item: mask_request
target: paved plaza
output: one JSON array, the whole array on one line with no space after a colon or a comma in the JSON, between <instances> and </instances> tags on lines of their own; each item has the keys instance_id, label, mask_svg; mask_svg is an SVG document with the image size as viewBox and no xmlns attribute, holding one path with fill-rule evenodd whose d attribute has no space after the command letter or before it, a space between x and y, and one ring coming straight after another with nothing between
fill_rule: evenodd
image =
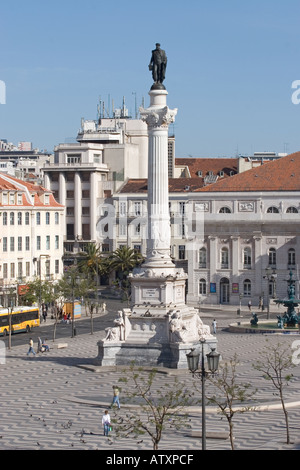
<instances>
[{"instance_id":1,"label":"paved plaza","mask_svg":"<svg viewBox=\"0 0 300 470\"><path fill-rule=\"evenodd\" d=\"M0 365L1 377L0 450L107 450L111 451L132 450L152 450L152 442L146 434L138 441L131 439L116 439L112 431L109 437L104 437L101 421L104 410L110 405L112 397L112 386L118 383L118 379L123 375L122 368L106 367L94 367L93 362L97 355L97 341L105 335L103 331L92 334L85 334L58 340L57 343L67 342L67 347L60 349L56 347L51 348L50 352L27 357L28 346L13 346L11 350L7 350L5 363ZM284 415L274 389L252 366L253 362L261 356L266 345L266 338L272 344L283 343L289 347L300 335L273 335L229 333L226 329L230 323L237 320L236 310L228 308L225 310L202 311L201 316L205 323L211 325L212 319L216 318L218 325L217 329L218 349L224 359L230 359L237 353L239 360L238 375L241 380L249 382L258 390L256 397L257 410L237 415L234 420L235 449L246 450L295 450L300 448L300 400L299 391L300 365L293 369L294 377L285 392L289 415L291 439L293 443L289 445L285 444L286 434ZM159 445L159 450L194 451L201 449L201 406L193 406L188 410L192 429L166 430ZM230 442L228 438L228 425L225 419L222 420L213 407L207 406L207 450L230 450ZM192 387L192 377L188 371L160 369L156 379L158 388L173 381L175 376ZM130 404L123 405L121 392L121 409L118 413L125 413ZM245 311L242 315L244 320L250 319L250 313ZM200 395L201 382L197 383ZM107 301L108 311L111 304Z\"/></svg>"}]
</instances>

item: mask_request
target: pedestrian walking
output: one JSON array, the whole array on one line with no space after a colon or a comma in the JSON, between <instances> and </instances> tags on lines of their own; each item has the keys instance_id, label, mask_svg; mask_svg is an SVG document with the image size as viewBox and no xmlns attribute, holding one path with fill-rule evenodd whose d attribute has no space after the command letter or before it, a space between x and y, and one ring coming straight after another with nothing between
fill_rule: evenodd
<instances>
[{"instance_id":1,"label":"pedestrian walking","mask_svg":"<svg viewBox=\"0 0 300 470\"><path fill-rule=\"evenodd\" d=\"M218 333L217 332L216 327L217 329L217 323L215 319L214 319L212 323L213 331L214 334Z\"/></svg>"},{"instance_id":2,"label":"pedestrian walking","mask_svg":"<svg viewBox=\"0 0 300 470\"><path fill-rule=\"evenodd\" d=\"M113 400L111 405L110 408L112 408L115 403L117 404L118 408L119 409L120 409L120 405L119 396L120 391L118 387L117 386L113 386Z\"/></svg>"},{"instance_id":3,"label":"pedestrian walking","mask_svg":"<svg viewBox=\"0 0 300 470\"><path fill-rule=\"evenodd\" d=\"M32 338L30 338L29 343L29 349L27 353L27 355L28 357L30 353L33 353L34 357L36 354L33 348L33 342Z\"/></svg>"},{"instance_id":4,"label":"pedestrian walking","mask_svg":"<svg viewBox=\"0 0 300 470\"><path fill-rule=\"evenodd\" d=\"M44 321L45 322L46 322L47 314L47 308L45 304L43 302L42 307L42 314Z\"/></svg>"},{"instance_id":5,"label":"pedestrian walking","mask_svg":"<svg viewBox=\"0 0 300 470\"><path fill-rule=\"evenodd\" d=\"M108 436L109 435L110 427L110 416L107 409L105 412L102 418L102 424L104 428L104 436Z\"/></svg>"},{"instance_id":6,"label":"pedestrian walking","mask_svg":"<svg viewBox=\"0 0 300 470\"><path fill-rule=\"evenodd\" d=\"M251 298L248 302L248 307L249 311L251 311L251 307L252 305Z\"/></svg>"},{"instance_id":7,"label":"pedestrian walking","mask_svg":"<svg viewBox=\"0 0 300 470\"><path fill-rule=\"evenodd\" d=\"M258 306L259 310L262 309L262 305L263 301L262 303L262 298L260 295L259 300L259 305Z\"/></svg>"}]
</instances>

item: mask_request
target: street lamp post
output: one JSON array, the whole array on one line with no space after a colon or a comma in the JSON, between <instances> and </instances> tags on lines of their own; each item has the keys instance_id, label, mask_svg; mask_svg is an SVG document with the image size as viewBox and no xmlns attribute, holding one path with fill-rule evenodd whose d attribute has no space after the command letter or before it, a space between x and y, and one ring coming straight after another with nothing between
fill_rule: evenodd
<instances>
[{"instance_id":1,"label":"street lamp post","mask_svg":"<svg viewBox=\"0 0 300 470\"><path fill-rule=\"evenodd\" d=\"M77 266L75 264L74 267L69 270L69 276L71 287L72 307L72 338L76 336L75 319L75 287L78 283L80 281L80 277L77 270Z\"/></svg>"},{"instance_id":2,"label":"street lamp post","mask_svg":"<svg viewBox=\"0 0 300 470\"><path fill-rule=\"evenodd\" d=\"M41 261L42 257L49 258L50 258L50 255L46 254L40 254L39 257L39 278L40 282L39 291L39 301L40 315L41 317L42 303L42 265Z\"/></svg>"},{"instance_id":3,"label":"street lamp post","mask_svg":"<svg viewBox=\"0 0 300 470\"><path fill-rule=\"evenodd\" d=\"M14 306L14 299L10 292L9 296L8 305L8 310L9 328L9 336L8 345L8 349L11 350L11 344L12 326L12 314Z\"/></svg>"},{"instance_id":4,"label":"street lamp post","mask_svg":"<svg viewBox=\"0 0 300 470\"><path fill-rule=\"evenodd\" d=\"M205 383L206 377L208 373L205 369L204 356L204 346L206 342L204 338L200 340L201 348L201 369L202 370L198 371L200 352L195 351L193 348L190 353L186 355L187 357L188 367L193 376L197 375L197 376L201 378L202 386L202 450L206 450L206 418L205 395ZM215 348L211 348L210 353L206 354L208 367L210 373L214 374L218 369L220 354L215 351Z\"/></svg>"},{"instance_id":5,"label":"street lamp post","mask_svg":"<svg viewBox=\"0 0 300 470\"><path fill-rule=\"evenodd\" d=\"M75 321L75 300L74 296L75 280L75 276L73 276L72 279L72 338L76 336Z\"/></svg>"}]
</instances>

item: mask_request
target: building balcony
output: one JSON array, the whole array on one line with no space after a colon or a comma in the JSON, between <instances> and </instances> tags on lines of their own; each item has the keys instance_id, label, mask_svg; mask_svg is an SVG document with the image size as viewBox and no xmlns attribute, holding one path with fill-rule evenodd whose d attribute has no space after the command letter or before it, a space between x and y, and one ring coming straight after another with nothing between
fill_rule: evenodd
<instances>
[{"instance_id":1,"label":"building balcony","mask_svg":"<svg viewBox=\"0 0 300 470\"><path fill-rule=\"evenodd\" d=\"M74 163L60 162L59 163L47 162L44 164L43 169L47 170L48 169L60 171L63 169L77 171L77 170L90 169L94 168L98 170L100 169L102 171L109 172L109 169L105 163L91 162L84 162L80 161L75 164Z\"/></svg>"}]
</instances>

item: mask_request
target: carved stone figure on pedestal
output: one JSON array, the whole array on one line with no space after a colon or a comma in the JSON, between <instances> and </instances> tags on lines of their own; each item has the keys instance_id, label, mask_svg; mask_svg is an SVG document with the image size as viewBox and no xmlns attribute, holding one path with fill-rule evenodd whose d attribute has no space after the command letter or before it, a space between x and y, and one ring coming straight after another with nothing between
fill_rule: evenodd
<instances>
[{"instance_id":1,"label":"carved stone figure on pedestal","mask_svg":"<svg viewBox=\"0 0 300 470\"><path fill-rule=\"evenodd\" d=\"M114 320L114 324L117 326L106 328L105 330L107 333L105 339L107 341L124 341L125 339L125 324L122 311L118 311L118 317Z\"/></svg>"},{"instance_id":2,"label":"carved stone figure on pedestal","mask_svg":"<svg viewBox=\"0 0 300 470\"><path fill-rule=\"evenodd\" d=\"M156 42L156 49L152 50L152 53L149 65L149 70L152 71L152 76L155 83L156 84L162 84L165 78L165 74L167 63L167 58L166 54L164 50L160 49L160 44Z\"/></svg>"},{"instance_id":3,"label":"carved stone figure on pedestal","mask_svg":"<svg viewBox=\"0 0 300 470\"><path fill-rule=\"evenodd\" d=\"M211 337L210 328L208 325L203 324L203 322L199 316L197 314L196 324L199 337L199 339L203 338L204 337Z\"/></svg>"},{"instance_id":4,"label":"carved stone figure on pedestal","mask_svg":"<svg viewBox=\"0 0 300 470\"><path fill-rule=\"evenodd\" d=\"M172 319L170 322L171 341L174 342L185 342L185 338L188 332L185 322L182 320L180 312L175 312L172 317Z\"/></svg>"}]
</instances>

